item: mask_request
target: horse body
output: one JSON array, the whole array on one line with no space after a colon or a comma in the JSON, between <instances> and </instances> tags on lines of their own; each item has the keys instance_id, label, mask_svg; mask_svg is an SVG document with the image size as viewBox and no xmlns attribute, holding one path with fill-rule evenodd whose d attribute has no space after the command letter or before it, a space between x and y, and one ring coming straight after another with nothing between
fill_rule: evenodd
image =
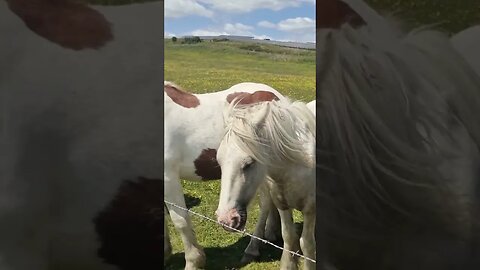
<instances>
[{"instance_id":1,"label":"horse body","mask_svg":"<svg viewBox=\"0 0 480 270\"><path fill-rule=\"evenodd\" d=\"M223 108L234 96L249 94L273 95L277 98L283 99L282 95L274 89L264 84L254 83L239 83L225 90L206 94L188 94L170 82L165 82L164 90L165 102L165 155L164 159L165 189L165 199L185 208L185 203L179 179L186 179L195 181L219 179L221 177L220 168L216 160L217 149L223 136L224 124L222 112ZM174 207L167 205L174 224L181 234L184 243L187 262L186 269L202 267L205 259L202 249L195 239L188 213ZM267 227L267 233L274 235L276 223L276 213L270 210L269 197L261 196L261 213L255 234L263 236L268 214L269 220ZM246 250L249 254L258 256L258 246L251 246ZM165 244L167 255L168 255L169 244Z\"/></svg>"},{"instance_id":2,"label":"horse body","mask_svg":"<svg viewBox=\"0 0 480 270\"><path fill-rule=\"evenodd\" d=\"M247 206L257 189L268 174L267 182L268 190L280 214L284 244L285 249L295 251L301 246L304 255L315 260L315 239L314 235L315 221L315 147L314 114L304 103L296 102L292 103L288 100L237 105L231 105L226 111L227 132L220 145L218 155L218 159L222 169L222 178L220 198L217 213L218 221L236 229L242 229L246 221L247 215ZM292 216L292 209L298 209L303 213L304 223L302 235L299 242L294 227ZM281 262L281 269L296 269L296 258L292 257L290 253L283 251ZM305 269L315 269L315 264L305 259Z\"/></svg>"},{"instance_id":3,"label":"horse body","mask_svg":"<svg viewBox=\"0 0 480 270\"><path fill-rule=\"evenodd\" d=\"M181 179L196 180L214 180L220 178L219 167L216 173L212 173L212 178L208 175L203 175L200 169L195 167L195 161L201 158L202 152L209 149L213 150L210 158L216 159L216 151L223 135L224 125L222 109L228 101L227 98L230 94L241 93L253 93L257 91L267 91L272 93L278 97L284 97L278 91L264 84L254 83L239 83L225 90L212 93L200 94L191 94L199 100L199 105L194 108L187 108L175 103L165 92L165 162L174 166L179 166L179 176ZM166 170L172 169L166 167Z\"/></svg>"}]
</instances>

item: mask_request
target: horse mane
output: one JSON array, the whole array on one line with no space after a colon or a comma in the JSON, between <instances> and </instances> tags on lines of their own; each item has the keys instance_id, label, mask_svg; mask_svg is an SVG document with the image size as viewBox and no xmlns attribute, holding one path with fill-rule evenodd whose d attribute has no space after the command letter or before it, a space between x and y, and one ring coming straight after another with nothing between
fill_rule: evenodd
<instances>
[{"instance_id":1,"label":"horse mane","mask_svg":"<svg viewBox=\"0 0 480 270\"><path fill-rule=\"evenodd\" d=\"M317 182L318 205L328 205L336 210L321 220L343 221L343 224L358 222L358 227L375 225L384 228L396 228L407 219L417 224L435 224L445 228L458 223L457 204L444 178L437 170L438 161L446 155L433 139L433 133L448 134L451 122L459 122L465 125L475 141L480 145L480 125L472 120L480 111L474 104L479 104L479 80L453 49L448 38L440 32L426 29L411 32L406 35L383 37L367 28L355 29L346 24L338 30L320 30L320 46L324 48L323 53L318 53L317 86L319 93L317 100L317 117L319 133L317 160L321 181ZM459 98L451 89L454 82L463 87L453 89L460 91ZM340 193L346 196L342 199L334 196ZM456 117L450 117L453 109Z\"/></svg>"},{"instance_id":2,"label":"horse mane","mask_svg":"<svg viewBox=\"0 0 480 270\"><path fill-rule=\"evenodd\" d=\"M267 166L274 167L281 166L287 161L314 168L315 164L314 150L307 147L311 145L311 141L315 141L315 118L304 102L296 101L292 101L286 98L281 100L249 104L239 104L240 97L234 99L224 110L224 119L226 127L225 138L227 141L232 140L235 145L261 163ZM258 127L252 120L256 114L260 113L265 106L268 106L269 111L263 123Z\"/></svg>"}]
</instances>

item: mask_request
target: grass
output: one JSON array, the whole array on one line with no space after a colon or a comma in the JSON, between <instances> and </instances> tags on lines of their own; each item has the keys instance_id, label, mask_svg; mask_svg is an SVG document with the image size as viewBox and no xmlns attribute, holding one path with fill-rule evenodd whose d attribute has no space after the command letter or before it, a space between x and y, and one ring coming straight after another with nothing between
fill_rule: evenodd
<instances>
[{"instance_id":1,"label":"grass","mask_svg":"<svg viewBox=\"0 0 480 270\"><path fill-rule=\"evenodd\" d=\"M175 45L171 40L165 40L165 66L164 71L165 79L175 82L185 88L198 93L203 93L225 89L237 83L248 81L265 83L285 94L297 99L310 100L314 98L315 82L315 51L287 48L271 45L260 45L238 42L212 42L206 41L195 44L180 44L179 40Z\"/></svg>"},{"instance_id":2,"label":"grass","mask_svg":"<svg viewBox=\"0 0 480 270\"><path fill-rule=\"evenodd\" d=\"M377 10L392 14L399 18L406 21L409 26L417 27L419 26L439 23L437 28L450 33L456 33L472 25L480 24L480 1L476 0L463 0L459 1L455 0L364 0Z\"/></svg>"},{"instance_id":3,"label":"grass","mask_svg":"<svg viewBox=\"0 0 480 270\"><path fill-rule=\"evenodd\" d=\"M248 81L264 83L270 85L282 93L293 98L309 101L315 98L315 51L311 50L293 49L270 45L260 45L236 42L205 42L194 44L180 44L179 40L175 44L168 39L165 43L165 79L176 83L188 90L197 93L204 93L225 89L237 83ZM244 250L249 241L248 237L226 232L219 226L209 221L193 216L194 228L200 244L204 247L207 257L206 269L231 269L240 261ZM193 211L212 217L217 206L219 193L219 181L197 182L183 181L184 191L186 195L187 203ZM241 269L278 269L281 252L271 247L265 247L263 254L259 261L246 266ZM185 263L182 243L171 223L169 223L170 232L174 254L168 263L166 269L183 269ZM258 205L255 201L249 209L249 216L246 227L248 232L253 232L257 216L259 212ZM295 216L297 222L301 220L298 212Z\"/></svg>"}]
</instances>

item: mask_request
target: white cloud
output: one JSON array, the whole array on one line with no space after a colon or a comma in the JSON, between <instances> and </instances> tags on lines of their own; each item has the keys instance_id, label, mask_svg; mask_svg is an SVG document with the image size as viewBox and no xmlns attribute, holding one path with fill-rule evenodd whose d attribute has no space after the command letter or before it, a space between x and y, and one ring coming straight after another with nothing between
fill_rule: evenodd
<instances>
[{"instance_id":1,"label":"white cloud","mask_svg":"<svg viewBox=\"0 0 480 270\"><path fill-rule=\"evenodd\" d=\"M286 19L281 21L276 24L268 21L260 21L257 25L261 27L268 28L276 29L285 32L305 33L308 32L315 33L315 20L307 17L298 17L296 18L292 18Z\"/></svg>"},{"instance_id":2,"label":"white cloud","mask_svg":"<svg viewBox=\"0 0 480 270\"><path fill-rule=\"evenodd\" d=\"M306 3L314 6L316 0L245 0L239 1L217 0L165 0L165 8L164 12L165 18L176 18L196 15L210 18L214 17L214 11L237 13L247 13L259 9L267 9L277 11L291 7L298 7Z\"/></svg>"},{"instance_id":3,"label":"white cloud","mask_svg":"<svg viewBox=\"0 0 480 270\"><path fill-rule=\"evenodd\" d=\"M283 20L277 23L276 24L268 21L261 21L257 23L258 26L266 28L275 29L285 33L286 35L280 40L283 41L308 42L316 42L315 27L315 20L307 17L298 17L296 18L291 18Z\"/></svg>"},{"instance_id":4,"label":"white cloud","mask_svg":"<svg viewBox=\"0 0 480 270\"><path fill-rule=\"evenodd\" d=\"M252 26L246 25L239 23L228 23L224 25L222 29L198 29L193 31L189 33L189 35L202 36L206 36L227 35L233 35L250 36L254 36L253 32L251 31L254 29Z\"/></svg>"},{"instance_id":5,"label":"white cloud","mask_svg":"<svg viewBox=\"0 0 480 270\"><path fill-rule=\"evenodd\" d=\"M191 15L194 15L206 17L212 17L214 13L199 3L195 0L165 0L164 7L165 7L164 12L165 18L176 18L183 17Z\"/></svg>"},{"instance_id":6,"label":"white cloud","mask_svg":"<svg viewBox=\"0 0 480 270\"><path fill-rule=\"evenodd\" d=\"M289 7L297 7L305 3L315 4L315 0L245 0L239 1L217 0L199 0L197 1L203 3L216 10L237 13L241 13L250 12L257 9L268 9L277 11ZM166 0L169 1L175 1L173 0Z\"/></svg>"},{"instance_id":7,"label":"white cloud","mask_svg":"<svg viewBox=\"0 0 480 270\"><path fill-rule=\"evenodd\" d=\"M276 24L273 23L268 21L260 21L257 25L261 27L268 28L276 28Z\"/></svg>"},{"instance_id":8,"label":"white cloud","mask_svg":"<svg viewBox=\"0 0 480 270\"><path fill-rule=\"evenodd\" d=\"M306 32L308 31L315 32L315 20L312 19L307 17L298 17L296 18L292 18L284 20L279 22L277 26L279 30L287 32L298 32L296 31Z\"/></svg>"},{"instance_id":9,"label":"white cloud","mask_svg":"<svg viewBox=\"0 0 480 270\"><path fill-rule=\"evenodd\" d=\"M251 30L253 30L253 27L239 23L232 24L228 23L224 25L224 31L232 35L250 35L252 34Z\"/></svg>"},{"instance_id":10,"label":"white cloud","mask_svg":"<svg viewBox=\"0 0 480 270\"><path fill-rule=\"evenodd\" d=\"M170 38L176 36L174 33L164 32L164 37L166 38Z\"/></svg>"}]
</instances>

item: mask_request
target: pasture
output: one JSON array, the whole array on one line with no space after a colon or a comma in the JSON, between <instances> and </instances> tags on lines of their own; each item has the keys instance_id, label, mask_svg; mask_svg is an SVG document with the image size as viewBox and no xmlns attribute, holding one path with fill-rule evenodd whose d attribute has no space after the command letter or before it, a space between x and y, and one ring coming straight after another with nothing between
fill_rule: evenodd
<instances>
[{"instance_id":1,"label":"pasture","mask_svg":"<svg viewBox=\"0 0 480 270\"><path fill-rule=\"evenodd\" d=\"M224 42L211 42L207 41L195 44L181 44L179 39L175 44L170 40L165 40L165 80L173 81L187 90L196 93L204 93L226 89L234 84L247 81L258 82L268 84L282 93L293 98L308 101L315 98L315 51L307 50L286 48L270 45L260 45L228 41ZM205 249L207 260L206 269L229 269L239 262L249 239L238 234L225 232L218 224L192 216L195 231L199 242ZM191 210L213 218L217 207L220 185L219 181L196 182L182 181L186 196L187 206L191 206ZM278 269L281 252L271 247L266 247L259 262L251 264L241 269ZM169 261L166 269L182 269L184 265L183 247L180 238L170 222L169 225L174 254ZM259 213L258 205L256 202L251 205L246 228L248 232L253 232L256 219ZM296 215L296 220L300 222L299 215Z\"/></svg>"}]
</instances>

